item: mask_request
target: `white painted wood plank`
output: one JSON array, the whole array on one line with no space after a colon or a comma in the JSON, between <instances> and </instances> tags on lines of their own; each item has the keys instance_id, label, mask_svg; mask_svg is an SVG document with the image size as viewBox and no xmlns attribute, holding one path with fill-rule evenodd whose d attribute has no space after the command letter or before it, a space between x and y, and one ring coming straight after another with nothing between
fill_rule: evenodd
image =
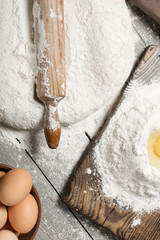
<instances>
[{"instance_id":1,"label":"white painted wood plank","mask_svg":"<svg viewBox=\"0 0 160 240\"><path fill-rule=\"evenodd\" d=\"M85 134L86 124L84 124L84 130L81 125L81 132L77 135L75 130L73 130L79 126L72 126L72 130L63 128L60 146L57 150L51 150L47 147L43 132L39 132L36 137L34 133L34 139L36 138L41 139L41 143L38 147L38 151L34 148L30 153L45 174L56 188L58 192L62 192L64 186L67 181L69 176L84 150L89 142ZM112 234L106 231L101 229L96 225L77 214L77 216L94 239L101 240L111 240L116 239ZM69 140L70 138L75 139L75 143L70 145L69 141L66 142L67 137ZM77 151L76 152L76 156L73 157L73 152ZM80 144L77 146L77 138ZM88 125L90 121L88 119ZM87 120L84 122L87 123Z\"/></svg>"},{"instance_id":2,"label":"white painted wood plank","mask_svg":"<svg viewBox=\"0 0 160 240\"><path fill-rule=\"evenodd\" d=\"M40 240L72 240L70 239L86 240L91 239L86 232L72 215L66 206L62 203L57 194L51 186L46 180L39 170L25 152L24 150L19 150L5 139L0 138L0 163L7 164L17 168L17 167L24 168L28 170L32 176L34 184L39 194L41 200L42 206L42 219L39 231L35 239Z\"/></svg>"}]
</instances>

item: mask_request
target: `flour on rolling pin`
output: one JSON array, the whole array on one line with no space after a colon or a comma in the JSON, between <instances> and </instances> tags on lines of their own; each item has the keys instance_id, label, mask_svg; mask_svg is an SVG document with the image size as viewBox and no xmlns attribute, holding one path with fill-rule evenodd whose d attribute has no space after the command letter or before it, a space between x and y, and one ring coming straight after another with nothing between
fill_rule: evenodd
<instances>
[{"instance_id":1,"label":"flour on rolling pin","mask_svg":"<svg viewBox=\"0 0 160 240\"><path fill-rule=\"evenodd\" d=\"M55 120L54 117L56 113L57 109L57 107L52 106L48 104L48 106L46 103L46 112L48 112L48 116L44 116L46 117L46 126L49 130L51 128L55 130L60 128L60 122Z\"/></svg>"},{"instance_id":2,"label":"flour on rolling pin","mask_svg":"<svg viewBox=\"0 0 160 240\"><path fill-rule=\"evenodd\" d=\"M37 95L40 100L45 104L45 115L44 128L47 141L50 148L55 148L58 146L60 135L60 126L57 109L56 108L60 100L62 100L65 96L66 83L65 82L65 66L64 33L64 22L63 5L63 1L59 0L54 1L50 0L42 1L44 0L34 0L33 13L35 21L35 41L37 48L37 61L38 65L37 82ZM55 134L56 138L52 136Z\"/></svg>"}]
</instances>

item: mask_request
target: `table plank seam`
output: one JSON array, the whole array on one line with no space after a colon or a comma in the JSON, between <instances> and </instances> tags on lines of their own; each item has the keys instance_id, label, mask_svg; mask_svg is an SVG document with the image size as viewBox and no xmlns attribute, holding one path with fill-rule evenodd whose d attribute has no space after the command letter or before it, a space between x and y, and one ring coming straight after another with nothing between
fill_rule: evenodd
<instances>
[{"instance_id":1,"label":"table plank seam","mask_svg":"<svg viewBox=\"0 0 160 240\"><path fill-rule=\"evenodd\" d=\"M51 186L57 194L62 201L62 197L61 195L52 183L45 174L40 167L33 158L27 149L24 149L25 152L32 161L36 166L45 178L47 181ZM68 210L70 211L73 216L78 222L84 230L88 235L90 238L90 239L94 240L94 239L87 229L86 228L75 214L72 209L67 206ZM21 142L17 137L16 139L19 144L21 144Z\"/></svg>"}]
</instances>

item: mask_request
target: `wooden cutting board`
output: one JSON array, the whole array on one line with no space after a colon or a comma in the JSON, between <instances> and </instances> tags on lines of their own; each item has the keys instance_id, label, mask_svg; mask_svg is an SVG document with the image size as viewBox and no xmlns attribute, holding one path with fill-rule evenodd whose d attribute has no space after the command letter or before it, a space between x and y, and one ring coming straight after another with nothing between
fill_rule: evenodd
<instances>
[{"instance_id":1,"label":"wooden cutting board","mask_svg":"<svg viewBox=\"0 0 160 240\"><path fill-rule=\"evenodd\" d=\"M84 216L93 221L101 226L110 230L121 239L151 240L155 240L160 239L160 212L144 213L140 215L134 212L130 209L123 209L118 207L115 202L104 196L100 182L101 182L101 178L96 168L92 155L94 148L99 142L104 131L107 131L107 127L111 117L114 115L121 102L125 100L125 94L133 88L144 85L151 85L156 76L160 79L160 48L156 46L150 46L145 52L135 70L125 84L118 99L111 110L107 115L106 119L103 125L96 135L92 140L83 154L80 160L69 179L63 193L63 200L69 207L74 209ZM86 169L91 168L91 174L86 174ZM136 219L138 224L136 226Z\"/></svg>"}]
</instances>

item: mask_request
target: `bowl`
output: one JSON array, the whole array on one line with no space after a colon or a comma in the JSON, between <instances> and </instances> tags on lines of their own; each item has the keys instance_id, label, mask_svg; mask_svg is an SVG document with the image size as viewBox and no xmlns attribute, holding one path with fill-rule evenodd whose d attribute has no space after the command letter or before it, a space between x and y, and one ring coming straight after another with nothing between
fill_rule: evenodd
<instances>
[{"instance_id":1,"label":"bowl","mask_svg":"<svg viewBox=\"0 0 160 240\"><path fill-rule=\"evenodd\" d=\"M35 237L39 227L41 219L41 204L40 199L38 193L36 189L33 184L33 186L31 192L32 196L33 195L37 202L38 206L38 218L35 226L34 227L29 233L25 234L20 234L18 237L19 240L33 240ZM0 164L0 170L6 172L10 171L10 170L14 169L14 168L8 165L2 164Z\"/></svg>"}]
</instances>

